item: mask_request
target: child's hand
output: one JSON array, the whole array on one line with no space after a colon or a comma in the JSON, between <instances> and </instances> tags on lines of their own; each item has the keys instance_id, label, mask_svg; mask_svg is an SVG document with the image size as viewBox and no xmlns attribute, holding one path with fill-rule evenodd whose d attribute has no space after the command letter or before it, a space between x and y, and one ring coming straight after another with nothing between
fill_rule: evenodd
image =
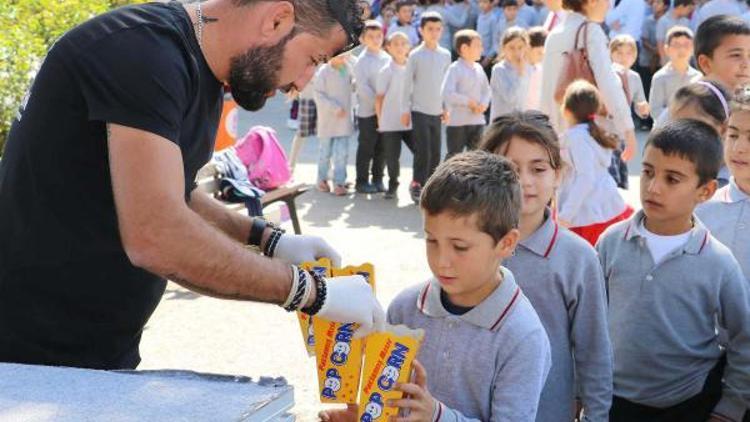
<instances>
[{"instance_id":1,"label":"child's hand","mask_svg":"<svg viewBox=\"0 0 750 422\"><path fill-rule=\"evenodd\" d=\"M479 105L477 111L478 109L477 114L481 114L485 113L489 106L487 105Z\"/></svg>"},{"instance_id":2,"label":"child's hand","mask_svg":"<svg viewBox=\"0 0 750 422\"><path fill-rule=\"evenodd\" d=\"M473 100L469 100L468 104L468 108L473 111L474 111L474 113L478 106L478 104L477 102Z\"/></svg>"},{"instance_id":3,"label":"child's hand","mask_svg":"<svg viewBox=\"0 0 750 422\"><path fill-rule=\"evenodd\" d=\"M402 409L408 409L408 416L404 417L392 418L397 422L432 422L436 406L436 402L427 389L427 376L425 368L416 359L413 363L415 371L415 378L414 383L400 384L395 385L396 390L404 392L405 398L398 400L394 400L390 401L389 406L393 406Z\"/></svg>"},{"instance_id":4,"label":"child's hand","mask_svg":"<svg viewBox=\"0 0 750 422\"><path fill-rule=\"evenodd\" d=\"M358 404L348 404L346 409L339 409L327 410L319 412L318 416L321 421L326 422L352 422L356 421L357 416L358 412Z\"/></svg>"},{"instance_id":5,"label":"child's hand","mask_svg":"<svg viewBox=\"0 0 750 422\"><path fill-rule=\"evenodd\" d=\"M634 131L631 130L626 133L625 137L625 141L626 145L624 150L621 155L622 161L628 161L633 158L637 147L637 142Z\"/></svg>"},{"instance_id":6,"label":"child's hand","mask_svg":"<svg viewBox=\"0 0 750 422\"><path fill-rule=\"evenodd\" d=\"M448 124L450 118L450 114L449 111L445 110L444 110L441 117L441 120L443 124Z\"/></svg>"},{"instance_id":7,"label":"child's hand","mask_svg":"<svg viewBox=\"0 0 750 422\"><path fill-rule=\"evenodd\" d=\"M341 118L343 118L347 116L347 113L345 109L341 108L339 108L336 112L336 117Z\"/></svg>"},{"instance_id":8,"label":"child's hand","mask_svg":"<svg viewBox=\"0 0 750 422\"><path fill-rule=\"evenodd\" d=\"M411 122L411 114L410 112L406 112L401 115L401 124L406 127L410 126Z\"/></svg>"}]
</instances>

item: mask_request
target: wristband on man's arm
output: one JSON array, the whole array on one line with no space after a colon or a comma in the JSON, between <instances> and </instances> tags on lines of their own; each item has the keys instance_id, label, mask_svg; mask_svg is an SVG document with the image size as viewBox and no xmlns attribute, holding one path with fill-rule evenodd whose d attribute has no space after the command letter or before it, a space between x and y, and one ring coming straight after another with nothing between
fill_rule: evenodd
<instances>
[{"instance_id":1,"label":"wristband on man's arm","mask_svg":"<svg viewBox=\"0 0 750 422\"><path fill-rule=\"evenodd\" d=\"M263 234L268 224L264 219L257 217L252 218L252 223L249 235L247 241L247 245L254 246L260 248Z\"/></svg>"}]
</instances>

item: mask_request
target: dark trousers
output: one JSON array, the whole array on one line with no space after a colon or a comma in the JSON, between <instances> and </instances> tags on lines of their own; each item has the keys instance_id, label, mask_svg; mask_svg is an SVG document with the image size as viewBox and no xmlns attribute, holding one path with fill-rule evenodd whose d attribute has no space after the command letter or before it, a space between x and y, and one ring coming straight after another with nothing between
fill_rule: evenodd
<instances>
[{"instance_id":1,"label":"dark trousers","mask_svg":"<svg viewBox=\"0 0 750 422\"><path fill-rule=\"evenodd\" d=\"M455 155L464 151L464 149L471 150L476 149L484 127L484 125L466 125L468 126L446 127L447 147L448 151L446 156L446 160Z\"/></svg>"},{"instance_id":2,"label":"dark trousers","mask_svg":"<svg viewBox=\"0 0 750 422\"><path fill-rule=\"evenodd\" d=\"M414 148L414 174L413 179L423 186L439 164L441 156L441 116L437 116L429 115L417 112L412 112L412 140Z\"/></svg>"},{"instance_id":3,"label":"dark trousers","mask_svg":"<svg viewBox=\"0 0 750 422\"><path fill-rule=\"evenodd\" d=\"M402 140L411 150L413 148L412 143L412 135L411 131L398 131L396 132L384 132L381 134L384 148L384 156L389 178L389 190L397 188L399 184L398 180L400 173L400 164L401 144Z\"/></svg>"},{"instance_id":4,"label":"dark trousers","mask_svg":"<svg viewBox=\"0 0 750 422\"><path fill-rule=\"evenodd\" d=\"M359 132L357 153L356 154L356 185L366 184L370 182L370 174L372 174L372 179L373 183L382 182L383 178L385 164L383 146L381 137L377 130L377 117L358 118Z\"/></svg>"},{"instance_id":5,"label":"dark trousers","mask_svg":"<svg viewBox=\"0 0 750 422\"><path fill-rule=\"evenodd\" d=\"M702 391L697 395L687 400L670 407L661 409L643 405L629 401L614 395L610 414L610 422L705 422L709 417L713 409L721 397L722 389L722 377L726 358L722 358L709 373Z\"/></svg>"}]
</instances>

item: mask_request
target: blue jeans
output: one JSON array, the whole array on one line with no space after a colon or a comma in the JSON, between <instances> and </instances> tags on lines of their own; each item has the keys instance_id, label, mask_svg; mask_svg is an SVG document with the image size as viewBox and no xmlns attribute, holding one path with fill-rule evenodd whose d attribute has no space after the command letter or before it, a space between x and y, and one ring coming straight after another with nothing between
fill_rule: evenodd
<instances>
[{"instance_id":1,"label":"blue jeans","mask_svg":"<svg viewBox=\"0 0 750 422\"><path fill-rule=\"evenodd\" d=\"M318 182L325 181L328 179L328 175L331 159L333 159L333 169L334 173L333 178L334 185L345 185L347 176L346 168L348 160L349 139L348 135L343 137L323 138L319 139L319 143Z\"/></svg>"}]
</instances>

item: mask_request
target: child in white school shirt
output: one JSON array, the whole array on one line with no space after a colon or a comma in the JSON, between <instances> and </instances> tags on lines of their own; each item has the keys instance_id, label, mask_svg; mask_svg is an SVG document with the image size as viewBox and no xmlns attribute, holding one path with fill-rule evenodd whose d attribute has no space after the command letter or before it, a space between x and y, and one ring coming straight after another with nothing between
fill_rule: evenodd
<instances>
[{"instance_id":1,"label":"child in white school shirt","mask_svg":"<svg viewBox=\"0 0 750 422\"><path fill-rule=\"evenodd\" d=\"M521 239L513 256L506 260L506 266L517 278L519 284L539 315L549 337L552 354L552 366L540 400L536 421L574 421L577 396L582 406L584 421L607 421L612 392L612 373L611 348L606 320L606 301L602 272L594 249L579 237L562 227L555 219L547 205L553 197L562 177L563 162L557 136L547 117L537 110L500 115L487 129L480 149L502 155L515 164L524 194L521 211L520 229Z\"/></svg>"},{"instance_id":2,"label":"child in white school shirt","mask_svg":"<svg viewBox=\"0 0 750 422\"><path fill-rule=\"evenodd\" d=\"M599 91L588 82L580 80L571 84L565 92L563 114L568 126L562 137L562 146L568 170L560 189L558 207L558 217L561 223L586 240L593 246L606 228L629 217L634 212L621 196L614 180L608 171L614 150L618 144L617 138L606 133L596 122L597 115L602 106Z\"/></svg>"}]
</instances>

